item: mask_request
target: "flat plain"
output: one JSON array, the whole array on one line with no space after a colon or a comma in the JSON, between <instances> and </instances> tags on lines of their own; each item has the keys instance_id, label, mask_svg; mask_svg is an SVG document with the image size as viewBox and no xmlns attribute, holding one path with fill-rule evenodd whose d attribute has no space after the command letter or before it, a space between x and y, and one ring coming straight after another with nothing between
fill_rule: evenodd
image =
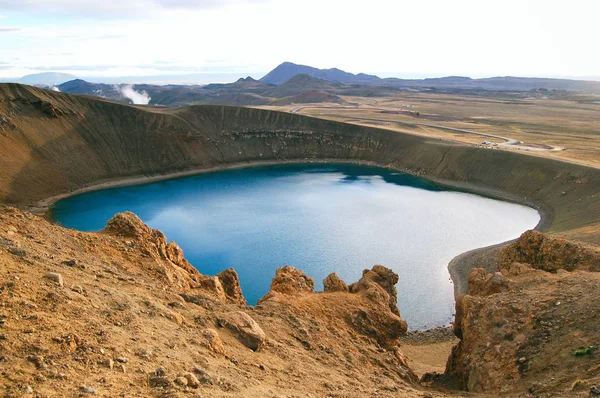
<instances>
[{"instance_id":1,"label":"flat plain","mask_svg":"<svg viewBox=\"0 0 600 398\"><path fill-rule=\"evenodd\" d=\"M260 108L286 111L326 119L381 128L439 139L448 139L463 143L487 147L491 150L501 150L520 151L532 156L542 156L596 167L600 167L600 98L578 95L543 98L538 95L529 98L511 98L510 93L489 97L470 95L403 91L395 96L381 97L342 97L349 105L340 105L328 103L294 104L283 106L264 106ZM506 141L494 135L521 141L516 145L501 145ZM467 131L447 130L443 127ZM486 140L489 144L481 145Z\"/></svg>"}]
</instances>

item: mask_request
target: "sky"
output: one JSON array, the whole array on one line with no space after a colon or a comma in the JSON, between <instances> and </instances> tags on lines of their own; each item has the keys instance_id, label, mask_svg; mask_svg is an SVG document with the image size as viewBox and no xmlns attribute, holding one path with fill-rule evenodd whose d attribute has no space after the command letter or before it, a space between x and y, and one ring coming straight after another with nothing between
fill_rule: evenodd
<instances>
[{"instance_id":1,"label":"sky","mask_svg":"<svg viewBox=\"0 0 600 398\"><path fill-rule=\"evenodd\" d=\"M225 81L248 75L259 78L284 61L324 68L336 67L351 72L411 78L457 75L474 77L509 76L566 77L600 80L600 56L597 27L600 20L600 0L556 0L368 0L129 0L0 0L0 77L19 77L30 73L58 71L86 77L174 75L197 73Z\"/></svg>"}]
</instances>

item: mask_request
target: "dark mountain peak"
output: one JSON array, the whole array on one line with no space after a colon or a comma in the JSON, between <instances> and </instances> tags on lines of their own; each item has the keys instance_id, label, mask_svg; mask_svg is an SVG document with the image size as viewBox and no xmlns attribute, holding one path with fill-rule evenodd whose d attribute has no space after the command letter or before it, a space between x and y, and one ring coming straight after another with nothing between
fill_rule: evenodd
<instances>
[{"instance_id":1,"label":"dark mountain peak","mask_svg":"<svg viewBox=\"0 0 600 398\"><path fill-rule=\"evenodd\" d=\"M371 84L376 81L381 80L376 76L366 75L364 74L356 75L344 71L338 68L320 69L304 65L300 65L285 61L259 80L265 83L276 84L281 84L287 81L291 78L297 75L302 74L336 83L338 82L348 84Z\"/></svg>"},{"instance_id":2,"label":"dark mountain peak","mask_svg":"<svg viewBox=\"0 0 600 398\"><path fill-rule=\"evenodd\" d=\"M456 80L461 80L468 81L472 80L472 78L463 76L449 76L445 78Z\"/></svg>"},{"instance_id":3,"label":"dark mountain peak","mask_svg":"<svg viewBox=\"0 0 600 398\"><path fill-rule=\"evenodd\" d=\"M90 83L82 79L76 78L78 79L71 80L61 84L58 87L62 92L64 88L68 93L68 89L79 87L90 87L95 85L94 83Z\"/></svg>"},{"instance_id":4,"label":"dark mountain peak","mask_svg":"<svg viewBox=\"0 0 600 398\"><path fill-rule=\"evenodd\" d=\"M247 82L256 82L258 81L250 76L245 77L247 78L241 78L236 81L236 83Z\"/></svg>"},{"instance_id":5,"label":"dark mountain peak","mask_svg":"<svg viewBox=\"0 0 600 398\"><path fill-rule=\"evenodd\" d=\"M339 83L335 84L329 81L311 76L307 74L298 74L293 76L286 81L270 89L263 92L264 95L276 98L281 98L295 95L308 90L332 90L345 86Z\"/></svg>"},{"instance_id":6,"label":"dark mountain peak","mask_svg":"<svg viewBox=\"0 0 600 398\"><path fill-rule=\"evenodd\" d=\"M311 76L308 74L297 74L289 79L285 82L282 84L288 84L300 82L317 81L318 81L322 82L326 84L330 84L330 83L323 79L316 78Z\"/></svg>"},{"instance_id":7,"label":"dark mountain peak","mask_svg":"<svg viewBox=\"0 0 600 398\"><path fill-rule=\"evenodd\" d=\"M61 84L92 84L82 79L78 78L66 82Z\"/></svg>"}]
</instances>

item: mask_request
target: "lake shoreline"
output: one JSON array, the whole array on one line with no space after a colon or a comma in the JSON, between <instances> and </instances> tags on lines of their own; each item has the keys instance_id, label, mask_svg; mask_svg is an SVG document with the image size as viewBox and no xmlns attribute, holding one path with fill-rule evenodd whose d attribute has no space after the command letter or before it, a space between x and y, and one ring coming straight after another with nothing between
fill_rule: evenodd
<instances>
[{"instance_id":1,"label":"lake shoreline","mask_svg":"<svg viewBox=\"0 0 600 398\"><path fill-rule=\"evenodd\" d=\"M302 159L295 161L269 161L241 163L206 169L198 169L153 176L144 176L121 178L103 182L79 189L75 191L51 197L38 203L38 209L42 210L50 220L54 221L51 217L51 206L62 199L84 193L118 187L141 185L185 177L223 171L279 165L306 164L352 164L375 167L411 175L436 184L442 186L451 188L455 190L472 193L482 196L520 204L526 204L517 198L504 195L500 192L493 192L464 184L453 184L449 181L440 180L419 176L391 167L386 167L374 162L356 161L342 161L338 159L316 159L312 160ZM455 296L465 290L468 272L474 265L473 254L504 245L506 241L489 247L478 248L461 254L453 258L448 265L448 271L453 282ZM540 221L537 227L543 226L545 218L542 212L537 209L540 214Z\"/></svg>"}]
</instances>

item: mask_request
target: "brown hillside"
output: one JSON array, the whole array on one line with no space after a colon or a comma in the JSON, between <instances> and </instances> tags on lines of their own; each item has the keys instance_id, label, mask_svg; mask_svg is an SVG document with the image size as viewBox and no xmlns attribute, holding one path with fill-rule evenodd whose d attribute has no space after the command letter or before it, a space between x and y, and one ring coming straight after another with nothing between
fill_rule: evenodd
<instances>
[{"instance_id":1,"label":"brown hillside","mask_svg":"<svg viewBox=\"0 0 600 398\"><path fill-rule=\"evenodd\" d=\"M52 92L22 85L0 84L0 203L16 205L20 209L0 205L0 377L3 396L36 396L279 397L442 397L468 394L451 388L468 389L470 396L595 396L599 394L598 333L600 214L600 170L507 151L492 151L418 136L264 110L219 106L198 106L174 109L127 106L97 99ZM206 276L187 262L181 249L130 213L116 215L101 233L83 233L63 228L25 211L32 207L39 211L59 196L115 184L138 183L180 174L257 164L312 161L354 162L381 165L455 187L535 206L544 216L538 228L548 233L527 232L515 243L459 256L451 271L458 291L455 331L460 340L441 375L450 340L444 330L409 335L395 303L397 275L382 266L367 265L358 282L349 285L332 274L325 281L327 293L313 293L314 281L300 270L285 266L276 273L269 293L255 307L247 307L234 270L226 270L215 276Z\"/></svg>"},{"instance_id":2,"label":"brown hillside","mask_svg":"<svg viewBox=\"0 0 600 398\"><path fill-rule=\"evenodd\" d=\"M311 279L301 272L290 268L293 276L273 281L281 288L271 291L256 307L249 307L227 292L240 289L235 272L206 278L190 267L174 245L165 246L164 235L146 226L132 214L117 215L102 233L82 233L56 226L36 216L9 207L0 210L0 286L2 305L0 343L1 394L8 397L37 396L75 397L79 395L161 397L229 397L322 396L391 397L395 396L422 397L422 392L398 344L407 324L389 308L388 286L385 280L362 278L354 293L312 293L312 288L298 289L297 278ZM389 271L377 266L372 272Z\"/></svg>"}]
</instances>

